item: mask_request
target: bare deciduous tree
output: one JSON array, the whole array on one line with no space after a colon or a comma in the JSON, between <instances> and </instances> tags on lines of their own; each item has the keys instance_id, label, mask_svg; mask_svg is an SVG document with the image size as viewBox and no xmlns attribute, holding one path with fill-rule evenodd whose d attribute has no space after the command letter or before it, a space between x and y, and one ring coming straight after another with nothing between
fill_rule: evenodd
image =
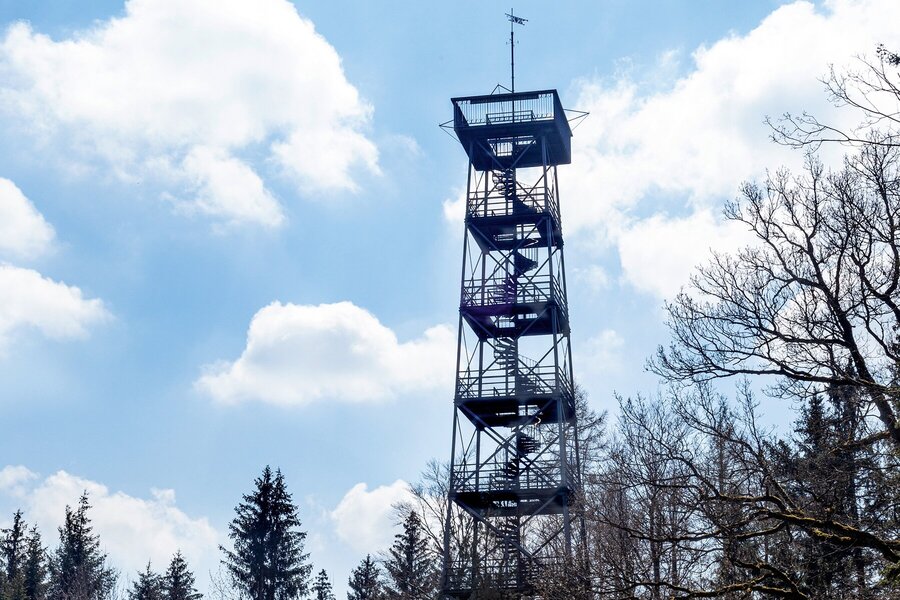
<instances>
[{"instance_id":1,"label":"bare deciduous tree","mask_svg":"<svg viewBox=\"0 0 900 600\"><path fill-rule=\"evenodd\" d=\"M856 127L848 128L821 120L816 116L805 112L798 114L787 112L778 120L766 119L772 129L772 141L796 148L808 148L816 152L823 143L837 143L848 146L866 146L870 145L897 146L900 142L897 128L900 124L900 76L897 69L900 64L900 56L879 44L875 58L858 57L858 67L844 71L835 69L832 65L823 81L829 98L834 105L855 111L860 118Z\"/></svg>"},{"instance_id":2,"label":"bare deciduous tree","mask_svg":"<svg viewBox=\"0 0 900 600\"><path fill-rule=\"evenodd\" d=\"M897 420L897 390L894 379L899 357L897 339L900 322L900 176L897 165L899 148L871 145L847 161L840 171L829 173L810 156L805 175L793 177L783 170L768 179L764 188L750 183L743 186L741 198L728 206L726 215L752 230L757 243L734 254L718 254L692 277L690 291L679 294L667 307L673 342L668 349L660 348L650 368L669 380L700 381L736 375L780 375L781 392L794 397L805 397L824 386L854 386L875 409L880 424L867 423L871 428L869 442L888 437L900 449L900 425Z\"/></svg>"}]
</instances>

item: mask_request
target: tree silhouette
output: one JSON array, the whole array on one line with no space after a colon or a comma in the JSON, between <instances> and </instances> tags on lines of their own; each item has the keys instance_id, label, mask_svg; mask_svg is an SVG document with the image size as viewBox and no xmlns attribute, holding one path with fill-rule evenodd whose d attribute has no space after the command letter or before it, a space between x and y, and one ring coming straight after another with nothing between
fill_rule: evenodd
<instances>
[{"instance_id":1,"label":"tree silhouette","mask_svg":"<svg viewBox=\"0 0 900 600\"><path fill-rule=\"evenodd\" d=\"M326 571L323 568L317 575L313 582L311 589L314 600L336 600L332 590L332 585L329 579Z\"/></svg>"},{"instance_id":2,"label":"tree silhouette","mask_svg":"<svg viewBox=\"0 0 900 600\"><path fill-rule=\"evenodd\" d=\"M66 505L64 525L59 528L59 545L50 560L50 597L54 600L106 600L112 596L117 579L117 574L107 563L107 556L100 549L99 537L94 533L88 514L90 507L86 491L80 498L76 510Z\"/></svg>"},{"instance_id":3,"label":"tree silhouette","mask_svg":"<svg viewBox=\"0 0 900 600\"><path fill-rule=\"evenodd\" d=\"M243 500L235 509L236 515L229 527L229 535L233 544L233 549L221 548L225 555L223 562L234 586L241 595L253 600L289 600L303 596L307 593L311 566L307 563L308 555L303 552L306 533L300 530L301 524L296 507L293 503L280 470L274 473L267 465L260 477L255 480L255 490L243 496Z\"/></svg>"},{"instance_id":4,"label":"tree silhouette","mask_svg":"<svg viewBox=\"0 0 900 600\"><path fill-rule=\"evenodd\" d=\"M26 527L21 510L17 510L14 515L12 525L8 528L2 530L3 537L0 543L0 554L3 560L4 568L4 575L0 587L0 595L6 600L25 600L26 594L24 575L24 565L26 558L27 543L26 534Z\"/></svg>"},{"instance_id":5,"label":"tree silhouette","mask_svg":"<svg viewBox=\"0 0 900 600\"><path fill-rule=\"evenodd\" d=\"M26 600L45 600L47 594L48 580L48 565L46 549L43 547L41 537L36 525L29 530L26 541L25 558L23 568L23 575Z\"/></svg>"},{"instance_id":6,"label":"tree silhouette","mask_svg":"<svg viewBox=\"0 0 900 600\"><path fill-rule=\"evenodd\" d=\"M383 585L381 579L381 573L376 562L372 559L371 555L367 555L365 559L353 570L348 582L349 587L348 596L348 600L376 600L382 597L383 591Z\"/></svg>"},{"instance_id":7,"label":"tree silhouette","mask_svg":"<svg viewBox=\"0 0 900 600\"><path fill-rule=\"evenodd\" d=\"M161 577L156 573L152 571L150 562L148 561L145 570L139 573L137 580L133 582L132 586L128 591L128 600L163 600L162 584Z\"/></svg>"},{"instance_id":8,"label":"tree silhouette","mask_svg":"<svg viewBox=\"0 0 900 600\"><path fill-rule=\"evenodd\" d=\"M384 563L388 576L387 597L396 600L417 600L431 598L435 592L438 577L420 519L415 512L410 511L402 524L403 531L397 534Z\"/></svg>"},{"instance_id":9,"label":"tree silhouette","mask_svg":"<svg viewBox=\"0 0 900 600\"><path fill-rule=\"evenodd\" d=\"M203 597L195 588L195 579L179 549L173 557L162 579L163 596L164 600L198 600Z\"/></svg>"}]
</instances>

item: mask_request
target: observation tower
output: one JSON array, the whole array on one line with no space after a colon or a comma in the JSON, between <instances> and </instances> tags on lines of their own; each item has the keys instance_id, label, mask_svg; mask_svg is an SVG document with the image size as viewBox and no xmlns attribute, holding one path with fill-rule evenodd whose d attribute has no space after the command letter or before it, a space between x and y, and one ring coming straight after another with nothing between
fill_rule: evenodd
<instances>
[{"instance_id":1,"label":"observation tower","mask_svg":"<svg viewBox=\"0 0 900 600\"><path fill-rule=\"evenodd\" d=\"M468 157L465 219L449 495L445 532L442 583L444 598L463 599L483 585L504 589L520 598L534 595L534 579L541 569L571 566L584 535L583 521L572 508L581 487L576 414L557 166L571 163L571 127L556 90L517 92L453 98L452 129Z\"/></svg>"}]
</instances>

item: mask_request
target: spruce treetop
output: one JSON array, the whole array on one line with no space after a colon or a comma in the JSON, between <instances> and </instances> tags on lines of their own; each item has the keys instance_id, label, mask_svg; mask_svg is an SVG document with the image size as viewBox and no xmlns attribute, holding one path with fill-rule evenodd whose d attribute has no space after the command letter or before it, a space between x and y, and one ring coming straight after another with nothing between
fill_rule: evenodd
<instances>
[{"instance_id":1,"label":"spruce treetop","mask_svg":"<svg viewBox=\"0 0 900 600\"><path fill-rule=\"evenodd\" d=\"M5 577L6 581L11 582L15 580L20 576L25 557L26 545L26 527L21 510L17 510L14 515L12 525L8 528L2 530L2 541L0 541L0 551L5 569Z\"/></svg>"},{"instance_id":2,"label":"spruce treetop","mask_svg":"<svg viewBox=\"0 0 900 600\"><path fill-rule=\"evenodd\" d=\"M397 534L384 563L389 578L388 589L388 597L415 600L431 598L437 585L437 573L420 518L414 511L410 511L403 523L403 531Z\"/></svg>"},{"instance_id":3,"label":"spruce treetop","mask_svg":"<svg viewBox=\"0 0 900 600\"><path fill-rule=\"evenodd\" d=\"M133 582L132 586L128 591L128 600L162 600L162 584L161 577L151 569L151 564L148 560L145 570L139 573L137 580Z\"/></svg>"},{"instance_id":4,"label":"spruce treetop","mask_svg":"<svg viewBox=\"0 0 900 600\"><path fill-rule=\"evenodd\" d=\"M46 549L42 543L41 537L36 525L29 530L26 542L25 560L23 568L23 576L25 596L26 600L45 600L48 586L48 558Z\"/></svg>"},{"instance_id":5,"label":"spruce treetop","mask_svg":"<svg viewBox=\"0 0 900 600\"><path fill-rule=\"evenodd\" d=\"M371 555L367 555L365 559L354 569L348 581L349 588L347 596L348 600L376 600L382 598L383 588L381 572L376 562L372 559Z\"/></svg>"},{"instance_id":6,"label":"spruce treetop","mask_svg":"<svg viewBox=\"0 0 900 600\"><path fill-rule=\"evenodd\" d=\"M318 574L315 579L312 586L312 592L314 600L336 600L332 590L332 585L329 579L326 571L323 568Z\"/></svg>"},{"instance_id":7,"label":"spruce treetop","mask_svg":"<svg viewBox=\"0 0 900 600\"><path fill-rule=\"evenodd\" d=\"M229 535L234 549L221 548L224 554L223 563L232 583L242 596L251 600L292 600L308 593L311 567L308 563L308 554L303 552L306 533L302 531L297 509L287 488L281 470L273 472L267 465L255 482L255 490L243 496L242 502L235 508L236 515L229 527Z\"/></svg>"},{"instance_id":8,"label":"spruce treetop","mask_svg":"<svg viewBox=\"0 0 900 600\"><path fill-rule=\"evenodd\" d=\"M199 600L203 597L195 588L195 579L193 574L190 570L186 561L179 549L173 557L162 579L162 588L164 600Z\"/></svg>"},{"instance_id":9,"label":"spruce treetop","mask_svg":"<svg viewBox=\"0 0 900 600\"><path fill-rule=\"evenodd\" d=\"M87 512L91 508L86 491L80 498L77 509L66 506L64 525L59 528L59 544L50 562L51 585L50 594L52 598L64 600L104 600L110 597L114 591L117 578L116 572L106 564L106 554L101 551L99 537L94 532Z\"/></svg>"}]
</instances>

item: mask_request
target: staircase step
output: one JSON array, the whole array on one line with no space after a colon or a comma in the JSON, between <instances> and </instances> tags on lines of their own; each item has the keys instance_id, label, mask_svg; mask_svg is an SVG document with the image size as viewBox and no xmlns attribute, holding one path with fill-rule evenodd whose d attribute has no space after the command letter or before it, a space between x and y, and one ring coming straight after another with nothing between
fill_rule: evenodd
<instances>
[{"instance_id":1,"label":"staircase step","mask_svg":"<svg viewBox=\"0 0 900 600\"><path fill-rule=\"evenodd\" d=\"M518 276L532 270L537 267L537 261L527 257L518 251L514 251L514 257L513 261L515 270Z\"/></svg>"},{"instance_id":2,"label":"staircase step","mask_svg":"<svg viewBox=\"0 0 900 600\"><path fill-rule=\"evenodd\" d=\"M516 443L519 456L524 456L536 452L539 448L539 444L533 437L521 433L517 435Z\"/></svg>"}]
</instances>

